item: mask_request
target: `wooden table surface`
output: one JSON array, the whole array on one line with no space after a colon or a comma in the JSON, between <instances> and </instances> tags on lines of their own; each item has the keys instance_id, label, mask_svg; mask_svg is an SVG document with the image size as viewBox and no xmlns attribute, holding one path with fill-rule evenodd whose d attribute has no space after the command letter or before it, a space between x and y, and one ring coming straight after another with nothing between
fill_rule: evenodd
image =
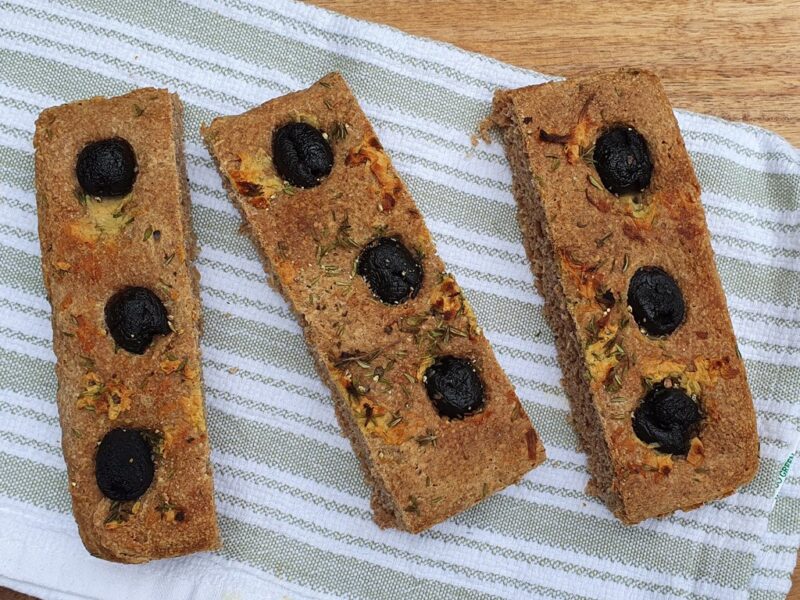
<instances>
[{"instance_id":1,"label":"wooden table surface","mask_svg":"<svg viewBox=\"0 0 800 600\"><path fill-rule=\"evenodd\" d=\"M781 2L762 2L738 0L693 2L642 1L621 7L619 2L588 2L500 0L459 1L455 0L313 0L315 4L352 16L395 26L407 32L446 41L522 67L565 76L604 67L635 65L651 68L660 75L674 106L736 120L747 121L774 130L796 146L800 145L800 0ZM793 588L786 600L800 600L800 571L795 571ZM21 600L28 598L0 588L0 600Z\"/></svg>"},{"instance_id":2,"label":"wooden table surface","mask_svg":"<svg viewBox=\"0 0 800 600\"><path fill-rule=\"evenodd\" d=\"M631 3L600 1L589 2L502 0L459 1L455 0L311 0L315 4L355 17L388 24L410 33L442 40L517 65L549 74L567 76L599 68L626 65L646 66L659 73L674 106L740 121L747 121L773 130L800 147L800 1L768 2L740 0L691 2L642 1Z\"/></svg>"}]
</instances>

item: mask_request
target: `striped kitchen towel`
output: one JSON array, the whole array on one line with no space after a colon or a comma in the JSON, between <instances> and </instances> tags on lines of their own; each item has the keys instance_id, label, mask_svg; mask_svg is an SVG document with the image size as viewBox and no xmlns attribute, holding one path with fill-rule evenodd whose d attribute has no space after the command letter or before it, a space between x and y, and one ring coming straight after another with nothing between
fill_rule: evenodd
<instances>
[{"instance_id":1,"label":"striped kitchen towel","mask_svg":"<svg viewBox=\"0 0 800 600\"><path fill-rule=\"evenodd\" d=\"M586 461L571 430L551 333L545 323L515 221L509 170L500 144L472 146L469 139L489 110L493 90L544 81L546 77L444 45L285 0L66 0L16 0L0 3L0 583L47 598L511 598L699 598L783 600L800 541L800 469L791 466L800 436L800 153L779 137L758 128L684 112L677 115L701 182L717 260L757 407L762 452L759 476L738 494L695 511L626 528L586 492ZM447 265L457 275L546 444L549 459L519 484L421 535L379 530L371 521L367 491L350 445L339 433L328 391L319 381L296 324L282 299L265 284L263 270L198 136L199 125L220 114L239 113L268 99L306 86L330 70L340 70L349 81L420 206ZM57 418L49 313L40 272L31 142L36 115L45 107L94 95L117 95L139 86L167 87L186 102L186 145L205 314L204 369L223 548L216 552L138 566L113 565L90 557L80 543L71 514Z\"/></svg>"}]
</instances>

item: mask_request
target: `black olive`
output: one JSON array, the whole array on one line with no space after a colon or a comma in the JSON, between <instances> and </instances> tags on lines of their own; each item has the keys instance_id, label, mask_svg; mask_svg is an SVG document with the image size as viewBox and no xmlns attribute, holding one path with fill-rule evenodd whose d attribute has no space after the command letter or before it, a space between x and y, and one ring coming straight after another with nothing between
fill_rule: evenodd
<instances>
[{"instance_id":1,"label":"black olive","mask_svg":"<svg viewBox=\"0 0 800 600\"><path fill-rule=\"evenodd\" d=\"M438 357L426 371L424 377L427 393L440 415L447 417L460 419L479 411L484 406L484 393L482 381L477 371L471 362L463 358L451 356Z\"/></svg>"},{"instance_id":2,"label":"black olive","mask_svg":"<svg viewBox=\"0 0 800 600\"><path fill-rule=\"evenodd\" d=\"M135 500L144 494L151 484L154 476L154 465L152 448L139 430L118 428L110 431L104 436L97 449L95 469L97 485L105 496L114 501L128 501Z\"/></svg>"},{"instance_id":3,"label":"black olive","mask_svg":"<svg viewBox=\"0 0 800 600\"><path fill-rule=\"evenodd\" d=\"M686 454L689 450L691 439L697 435L702 416L699 406L682 390L675 386L667 388L659 384L648 391L633 414L633 430L644 443L658 443L660 452L671 454Z\"/></svg>"},{"instance_id":4,"label":"black olive","mask_svg":"<svg viewBox=\"0 0 800 600\"><path fill-rule=\"evenodd\" d=\"M639 192L645 189L650 183L653 167L645 139L631 127L619 126L608 130L601 134L595 144L593 159L598 173L604 186L611 192L618 195Z\"/></svg>"},{"instance_id":5,"label":"black olive","mask_svg":"<svg viewBox=\"0 0 800 600\"><path fill-rule=\"evenodd\" d=\"M357 260L357 273L364 278L373 293L378 299L387 304L400 304L416 296L421 286L423 277L423 270L421 265L407 248L400 242L393 238L381 237L373 240L363 249Z\"/></svg>"},{"instance_id":6,"label":"black olive","mask_svg":"<svg viewBox=\"0 0 800 600\"><path fill-rule=\"evenodd\" d=\"M168 334L171 330L168 322L166 309L158 296L148 289L141 287L127 287L114 294L107 302L105 308L105 318L107 327L112 337L118 346L131 353L138 354L143 354L152 341L154 336Z\"/></svg>"},{"instance_id":7,"label":"black olive","mask_svg":"<svg viewBox=\"0 0 800 600\"><path fill-rule=\"evenodd\" d=\"M78 155L76 170L77 179L84 192L89 195L99 197L116 197L125 195L131 192L137 176L137 161L133 148L126 140L119 138L112 138L91 143L84 147Z\"/></svg>"},{"instance_id":8,"label":"black olive","mask_svg":"<svg viewBox=\"0 0 800 600\"><path fill-rule=\"evenodd\" d=\"M671 333L680 326L684 319L685 313L685 305L682 293L674 279L659 267L648 266L639 268L631 279L628 291L628 304L631 308L633 316L638 326L648 334L654 336L663 336Z\"/></svg>"},{"instance_id":9,"label":"black olive","mask_svg":"<svg viewBox=\"0 0 800 600\"><path fill-rule=\"evenodd\" d=\"M313 188L320 184L322 179L329 175L333 166L333 152L331 146L318 129L306 123L300 122L294 122L285 125L274 132L272 142L273 162L280 176L294 186L304 188Z\"/></svg>"}]
</instances>

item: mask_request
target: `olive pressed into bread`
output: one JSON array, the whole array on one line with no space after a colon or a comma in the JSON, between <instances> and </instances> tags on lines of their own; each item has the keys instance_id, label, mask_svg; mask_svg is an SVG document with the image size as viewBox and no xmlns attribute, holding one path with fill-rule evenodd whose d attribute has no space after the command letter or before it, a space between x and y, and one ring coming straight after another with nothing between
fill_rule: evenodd
<instances>
[{"instance_id":1,"label":"olive pressed into bread","mask_svg":"<svg viewBox=\"0 0 800 600\"><path fill-rule=\"evenodd\" d=\"M757 469L759 450L754 408L716 267L700 198L700 189L671 108L658 78L645 71L627 69L495 93L493 119L501 128L513 174L513 189L525 245L545 303L545 315L554 329L565 389L572 405L574 426L589 457L590 491L602 498L623 522L633 523L680 509L687 510L729 494L752 479Z\"/></svg>"},{"instance_id":2,"label":"olive pressed into bread","mask_svg":"<svg viewBox=\"0 0 800 600\"><path fill-rule=\"evenodd\" d=\"M337 415L357 454L373 491L372 505L377 523L418 533L516 481L545 458L542 446L512 387L498 363L455 279L444 270L424 221L343 78L331 73L307 90L281 97L238 116L217 118L201 132L234 204L238 207L276 287L283 293L301 322L321 375L333 391Z\"/></svg>"},{"instance_id":3,"label":"olive pressed into bread","mask_svg":"<svg viewBox=\"0 0 800 600\"><path fill-rule=\"evenodd\" d=\"M59 384L57 398L74 514L85 546L95 556L114 561L134 563L216 548L219 544L203 401L199 343L200 308L197 273L191 263L196 248L189 217L189 200L182 154L182 110L178 97L163 90L141 89L117 98L94 98L44 110L37 122L35 135L37 200L44 280L52 308L53 340Z\"/></svg>"}]
</instances>

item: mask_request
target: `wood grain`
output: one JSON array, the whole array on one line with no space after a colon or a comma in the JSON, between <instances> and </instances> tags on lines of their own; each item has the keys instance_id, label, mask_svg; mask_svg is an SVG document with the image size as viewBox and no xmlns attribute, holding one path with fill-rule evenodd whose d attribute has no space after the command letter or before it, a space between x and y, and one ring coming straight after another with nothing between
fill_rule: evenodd
<instances>
[{"instance_id":1,"label":"wood grain","mask_svg":"<svg viewBox=\"0 0 800 600\"><path fill-rule=\"evenodd\" d=\"M627 4L622 8L619 2L588 2L500 0L463 1L451 0L382 0L374 3L363 0L316 0L312 3L355 17L388 24L414 34L435 38L523 67L565 76L600 68L626 64L650 67L661 76L674 106L761 125L775 131L797 146L800 142L800 0L781 2L742 1L666 2L647 1ZM796 570L788 600L800 600L800 570ZM30 598L0 587L0 600L21 600Z\"/></svg>"},{"instance_id":2,"label":"wood grain","mask_svg":"<svg viewBox=\"0 0 800 600\"><path fill-rule=\"evenodd\" d=\"M0 588L0 600L37 600L37 599L27 595L5 588Z\"/></svg>"},{"instance_id":3,"label":"wood grain","mask_svg":"<svg viewBox=\"0 0 800 600\"><path fill-rule=\"evenodd\" d=\"M591 2L500 0L463 1L445 0L383 0L375 3L362 0L314 0L315 4L355 17L388 24L414 34L435 38L520 66L551 74L567 76L599 68L626 65L646 66L660 75L674 106L740 121L747 121L774 130L797 146L800 140L800 1L764 2L736 0L693 2L640 1L635 3Z\"/></svg>"}]
</instances>

